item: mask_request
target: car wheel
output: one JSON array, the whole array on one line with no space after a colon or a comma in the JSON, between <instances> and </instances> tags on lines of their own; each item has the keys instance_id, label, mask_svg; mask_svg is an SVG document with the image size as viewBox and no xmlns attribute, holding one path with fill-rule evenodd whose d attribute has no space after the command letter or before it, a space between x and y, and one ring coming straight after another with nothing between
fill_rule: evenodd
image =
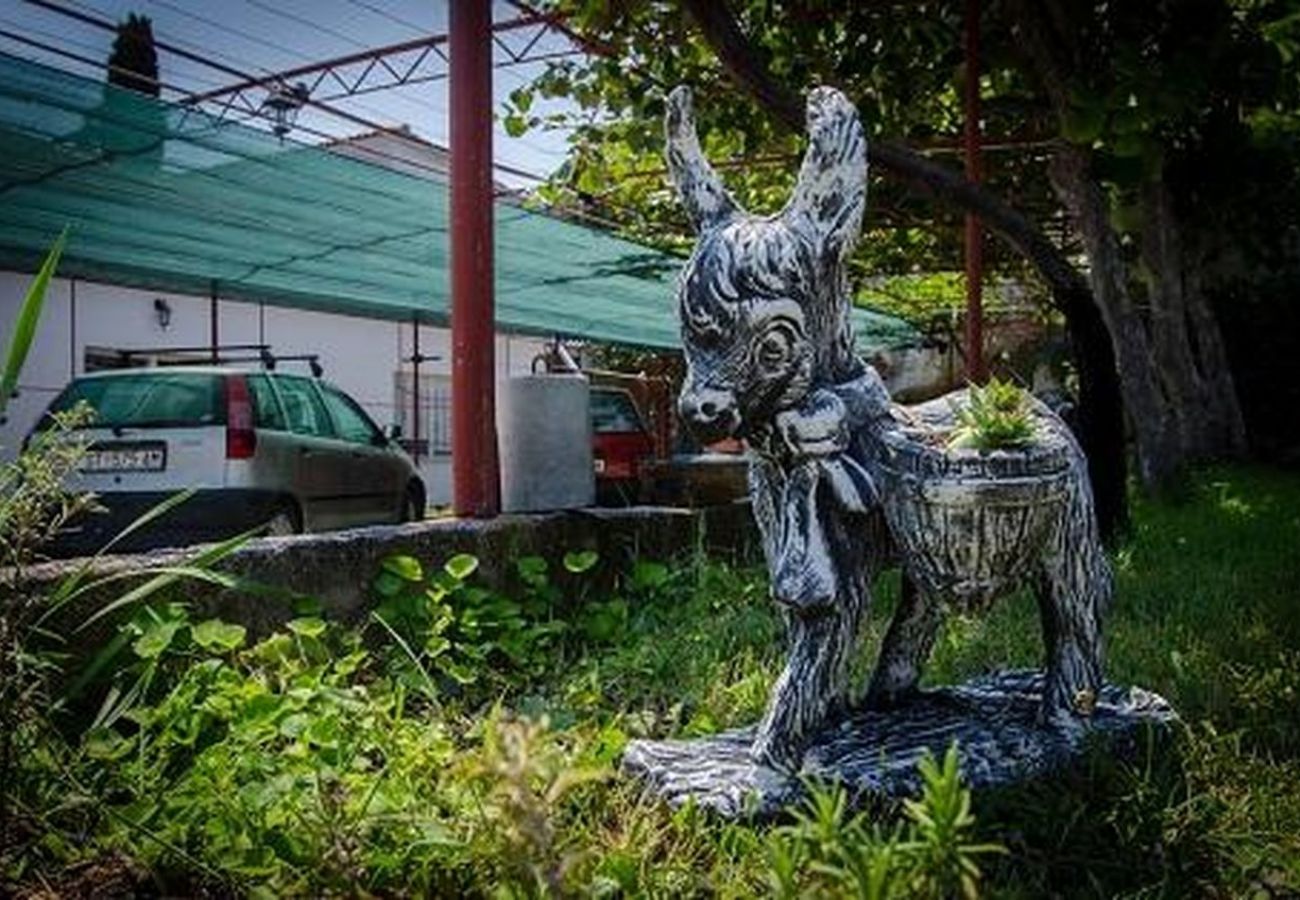
<instances>
[{"instance_id":1,"label":"car wheel","mask_svg":"<svg viewBox=\"0 0 1300 900\"><path fill-rule=\"evenodd\" d=\"M425 499L423 490L419 484L411 483L405 493L402 506L400 521L405 523L410 522L422 521L425 517Z\"/></svg>"},{"instance_id":2,"label":"car wheel","mask_svg":"<svg viewBox=\"0 0 1300 900\"><path fill-rule=\"evenodd\" d=\"M286 536L298 534L302 532L301 520L296 507L291 503L285 501L276 511L268 522L265 533L269 536Z\"/></svg>"}]
</instances>

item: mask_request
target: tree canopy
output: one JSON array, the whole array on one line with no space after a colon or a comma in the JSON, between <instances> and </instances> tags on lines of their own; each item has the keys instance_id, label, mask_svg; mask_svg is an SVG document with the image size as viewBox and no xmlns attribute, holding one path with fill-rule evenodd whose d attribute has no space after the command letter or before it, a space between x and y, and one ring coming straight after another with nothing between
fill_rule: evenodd
<instances>
[{"instance_id":1,"label":"tree canopy","mask_svg":"<svg viewBox=\"0 0 1300 900\"><path fill-rule=\"evenodd\" d=\"M1240 418L1208 297L1216 260L1256 252L1254 235L1221 223L1230 214L1252 229L1268 227L1240 201L1264 169L1275 179L1271 198L1290 182L1300 124L1300 17L1288 0L1157 0L1141 3L1087 3L1076 0L986 0L981 13L981 96L987 179L978 187L964 180L956 156L961 120L963 2L950 1L759 0L632 4L557 0L552 5L601 54L556 62L535 82L514 92L505 112L505 126L516 133L561 122L533 112L536 96L571 98L581 111L561 118L575 129L570 160L545 192L613 219L633 238L684 248L689 234L660 162L660 122L666 89L681 82L695 86L702 141L739 201L755 212L774 211L786 198L801 145L801 94L816 84L835 84L857 103L869 136L873 174L864 234L851 269L859 285L883 275L912 276L960 269L960 217L973 210L1002 241L988 242L987 271L1041 285L1070 327L1081 384L1085 442L1097 481L1099 460L1122 485L1122 408L1136 435L1140 472L1149 484L1164 483L1187 462L1240 449ZM1296 225L1273 201L1267 238L1274 255L1292 253L1276 239ZM1193 421L1205 409L1216 411L1209 426ZM1242 165L1260 159L1263 170Z\"/></svg>"}]
</instances>

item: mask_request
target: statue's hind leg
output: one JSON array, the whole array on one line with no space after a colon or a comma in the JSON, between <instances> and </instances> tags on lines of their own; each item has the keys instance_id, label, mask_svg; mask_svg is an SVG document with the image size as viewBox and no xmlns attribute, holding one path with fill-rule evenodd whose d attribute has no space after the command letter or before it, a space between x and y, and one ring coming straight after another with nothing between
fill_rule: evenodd
<instances>
[{"instance_id":1,"label":"statue's hind leg","mask_svg":"<svg viewBox=\"0 0 1300 900\"><path fill-rule=\"evenodd\" d=\"M1101 547L1091 501L1091 495L1081 456L1070 487L1065 520L1046 549L1036 590L1047 654L1047 673L1041 717L1047 722L1071 722L1075 716L1090 714L1102 687L1103 675L1101 616L1109 603L1112 586L1110 569Z\"/></svg>"},{"instance_id":2,"label":"statue's hind leg","mask_svg":"<svg viewBox=\"0 0 1300 900\"><path fill-rule=\"evenodd\" d=\"M942 621L941 604L933 598L925 596L915 582L903 574L899 604L885 637L866 697L866 705L873 708L885 708L896 705L914 692Z\"/></svg>"}]
</instances>

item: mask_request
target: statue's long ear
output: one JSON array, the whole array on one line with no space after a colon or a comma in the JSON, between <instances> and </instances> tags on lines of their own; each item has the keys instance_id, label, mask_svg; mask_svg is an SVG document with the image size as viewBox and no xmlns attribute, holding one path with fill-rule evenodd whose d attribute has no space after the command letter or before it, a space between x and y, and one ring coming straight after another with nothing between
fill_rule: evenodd
<instances>
[{"instance_id":1,"label":"statue's long ear","mask_svg":"<svg viewBox=\"0 0 1300 900\"><path fill-rule=\"evenodd\" d=\"M702 153L695 129L690 88L683 85L673 89L668 98L665 120L667 165L673 182L697 232L708 231L724 223L737 213L738 207Z\"/></svg>"},{"instance_id":2,"label":"statue's long ear","mask_svg":"<svg viewBox=\"0 0 1300 900\"><path fill-rule=\"evenodd\" d=\"M856 109L843 94L833 88L821 87L809 94L807 109L809 144L792 198L781 215L793 230L815 241L825 251L843 256L851 249L859 233L865 204L867 175L866 140Z\"/></svg>"}]
</instances>

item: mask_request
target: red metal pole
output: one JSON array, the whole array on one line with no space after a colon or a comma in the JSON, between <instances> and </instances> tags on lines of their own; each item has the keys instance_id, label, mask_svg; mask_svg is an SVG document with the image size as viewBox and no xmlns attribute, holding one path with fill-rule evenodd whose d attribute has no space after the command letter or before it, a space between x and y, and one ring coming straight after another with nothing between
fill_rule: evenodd
<instances>
[{"instance_id":1,"label":"red metal pole","mask_svg":"<svg viewBox=\"0 0 1300 900\"><path fill-rule=\"evenodd\" d=\"M493 241L491 0L456 0L450 4L450 159L451 193L452 458L454 511L461 516L492 517L500 511L499 471L495 425L494 288Z\"/></svg>"},{"instance_id":2,"label":"red metal pole","mask_svg":"<svg viewBox=\"0 0 1300 900\"><path fill-rule=\"evenodd\" d=\"M967 377L970 382L983 382L987 374L984 356L982 292L983 248L981 222L975 214L967 213L965 220L966 326L965 331ZM965 10L965 28L964 145L966 178L978 183L982 177L981 163L979 38L980 12L979 0L967 0Z\"/></svg>"}]
</instances>

